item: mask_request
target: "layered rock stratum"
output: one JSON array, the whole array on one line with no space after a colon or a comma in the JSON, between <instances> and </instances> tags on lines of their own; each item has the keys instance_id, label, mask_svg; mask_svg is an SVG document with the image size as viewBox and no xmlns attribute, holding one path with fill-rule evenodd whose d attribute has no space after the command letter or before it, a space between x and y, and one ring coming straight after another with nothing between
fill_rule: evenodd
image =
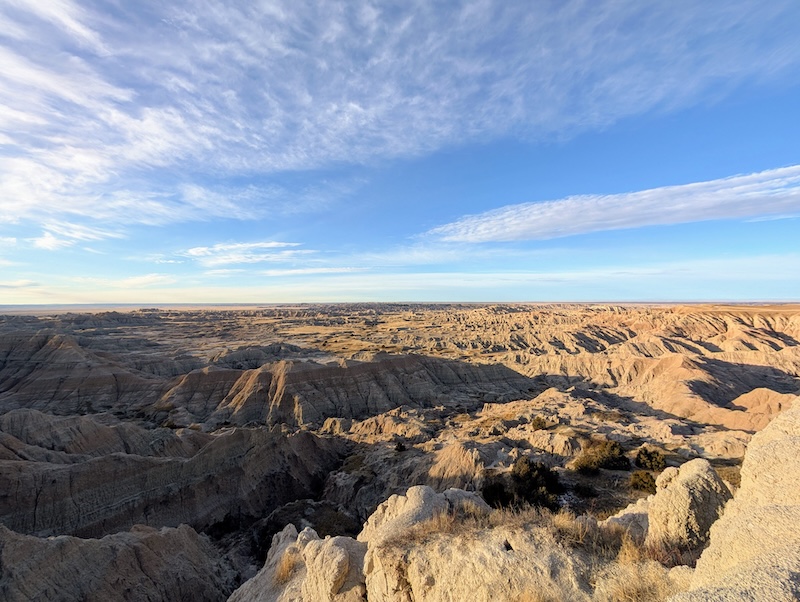
<instances>
[{"instance_id":1,"label":"layered rock stratum","mask_svg":"<svg viewBox=\"0 0 800 602\"><path fill-rule=\"evenodd\" d=\"M650 600L662 599L691 587L683 596L718 595L714 574L745 580L748 570L743 545L724 538L745 525L766 525L759 553L768 569L748 578L754 583L776 581L776 588L730 590L725 600L760 592L790 595L783 585L795 569L768 555L773 530L794 502L776 498L767 473L793 474L793 464L763 443L792 436L787 409L800 391L800 307L790 306L437 305L366 305L120 310L51 315L42 310L0 317L0 591L8 599L226 599L240 584L234 599L359 600L531 599L531 584L538 584L539 599L618 599L623 583L651 583ZM540 465L554 471L561 488L538 498L519 484L519 470ZM483 497L495 506L535 499L569 514L541 514L522 523L486 506ZM654 496L629 485L629 465L655 477ZM622 459L584 471L588 456L616 448ZM633 466L643 449L662 458L664 465ZM380 522L394 525L391 537L376 536ZM788 480L773 479L786 491L797 492Z\"/></svg>"}]
</instances>

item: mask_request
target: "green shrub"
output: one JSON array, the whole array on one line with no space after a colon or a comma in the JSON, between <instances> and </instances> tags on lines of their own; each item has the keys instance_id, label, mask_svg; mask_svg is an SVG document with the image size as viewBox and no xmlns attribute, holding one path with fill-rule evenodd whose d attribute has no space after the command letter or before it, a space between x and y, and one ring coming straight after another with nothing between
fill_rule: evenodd
<instances>
[{"instance_id":1,"label":"green shrub","mask_svg":"<svg viewBox=\"0 0 800 602\"><path fill-rule=\"evenodd\" d=\"M538 415L531 419L529 424L531 428L535 430L539 430L546 429L548 425L544 418Z\"/></svg>"},{"instance_id":2,"label":"green shrub","mask_svg":"<svg viewBox=\"0 0 800 602\"><path fill-rule=\"evenodd\" d=\"M628 459L624 454L624 451L618 442L606 440L592 443L582 451L573 463L573 469L583 474L597 474L600 468L615 470L630 470L630 463Z\"/></svg>"},{"instance_id":3,"label":"green shrub","mask_svg":"<svg viewBox=\"0 0 800 602\"><path fill-rule=\"evenodd\" d=\"M666 467L666 462L662 453L657 450L653 450L643 447L638 450L635 462L636 466L649 470L660 471Z\"/></svg>"},{"instance_id":4,"label":"green shrub","mask_svg":"<svg viewBox=\"0 0 800 602\"><path fill-rule=\"evenodd\" d=\"M582 498L595 498L599 495L596 489L590 485L583 483L576 483L572 488L574 493L578 496Z\"/></svg>"},{"instance_id":5,"label":"green shrub","mask_svg":"<svg viewBox=\"0 0 800 602\"><path fill-rule=\"evenodd\" d=\"M649 472L642 470L631 473L629 484L632 489L644 491L651 494L656 492L656 485L655 480Z\"/></svg>"},{"instance_id":6,"label":"green shrub","mask_svg":"<svg viewBox=\"0 0 800 602\"><path fill-rule=\"evenodd\" d=\"M504 479L498 477L485 483L481 490L481 494L485 501L491 506L495 508L504 508L512 506L514 502L514 497L507 489Z\"/></svg>"},{"instance_id":7,"label":"green shrub","mask_svg":"<svg viewBox=\"0 0 800 602\"><path fill-rule=\"evenodd\" d=\"M554 510L558 508L557 494L562 490L556 473L543 463L533 461L527 457L520 457L515 462L511 471L511 477L514 488L514 492L517 498L532 505L545 507Z\"/></svg>"},{"instance_id":8,"label":"green shrub","mask_svg":"<svg viewBox=\"0 0 800 602\"><path fill-rule=\"evenodd\" d=\"M553 510L558 509L558 495L562 490L557 474L543 463L533 461L527 457L521 457L516 460L509 473L498 475L488 480L484 485L481 491L483 497L486 502L495 508L522 507L528 505L544 507Z\"/></svg>"}]
</instances>

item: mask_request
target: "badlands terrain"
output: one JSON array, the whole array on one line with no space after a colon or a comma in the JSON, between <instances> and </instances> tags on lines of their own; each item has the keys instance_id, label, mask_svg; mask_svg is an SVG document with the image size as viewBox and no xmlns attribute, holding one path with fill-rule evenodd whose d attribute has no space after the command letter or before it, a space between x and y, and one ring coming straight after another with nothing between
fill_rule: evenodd
<instances>
[{"instance_id":1,"label":"badlands terrain","mask_svg":"<svg viewBox=\"0 0 800 602\"><path fill-rule=\"evenodd\" d=\"M170 308L60 313L21 311L0 317L0 600L444 601L655 600L796 600L800 595L800 401L800 326L800 306L520 305L350 304L246 307Z\"/></svg>"}]
</instances>

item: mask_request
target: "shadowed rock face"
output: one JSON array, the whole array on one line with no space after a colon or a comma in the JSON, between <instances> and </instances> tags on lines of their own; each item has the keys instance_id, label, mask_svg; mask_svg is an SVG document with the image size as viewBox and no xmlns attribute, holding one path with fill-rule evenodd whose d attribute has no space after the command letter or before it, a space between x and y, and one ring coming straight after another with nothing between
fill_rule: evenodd
<instances>
[{"instance_id":1,"label":"shadowed rock face","mask_svg":"<svg viewBox=\"0 0 800 602\"><path fill-rule=\"evenodd\" d=\"M232 587L234 573L207 540L185 525L175 529L165 528L160 530L139 526L130 531L107 536L101 539L81 539L67 536L45 539L17 534L0 525L0 598L8 602L36 600L43 601L82 600L94 602L113 602L127 600L181 600L212 601L223 600Z\"/></svg>"},{"instance_id":2,"label":"shadowed rock face","mask_svg":"<svg viewBox=\"0 0 800 602\"><path fill-rule=\"evenodd\" d=\"M211 417L212 421L227 420L241 425L252 421L279 424L322 426L327 417L363 419L405 405L412 407L430 407L434 405L461 403L473 408L480 407L484 401L508 400L528 397L536 383L500 365L478 365L420 356L402 356L344 367L282 362L253 371L247 371L238 378ZM179 386L174 395L180 396Z\"/></svg>"},{"instance_id":3,"label":"shadowed rock face","mask_svg":"<svg viewBox=\"0 0 800 602\"><path fill-rule=\"evenodd\" d=\"M304 433L287 436L265 430L233 429L214 438L192 457L146 457L133 454L113 453L70 463L36 462L13 460L0 461L0 521L14 531L42 535L65 534L93 537L128 528L135 524L176 526L184 522L202 531L226 519L235 522L263 517L280 505L295 499L312 497L317 494L327 473L338 464L343 448L341 442Z\"/></svg>"},{"instance_id":4,"label":"shadowed rock face","mask_svg":"<svg viewBox=\"0 0 800 602\"><path fill-rule=\"evenodd\" d=\"M535 386L534 381L500 365L479 365L421 356L386 357L373 362L353 362L346 366L297 361L282 361L247 370L210 366L190 372L172 381L150 375L138 374L80 346L74 337L62 335L29 335L14 333L0 339L0 404L6 411L19 408L34 409L58 415L71 415L113 411L120 415L138 414L159 421L209 422L212 427L227 424L243 425L249 423L321 426L327 417L364 418L401 406L426 407L443 403L463 403L476 408L485 401L509 400L528 397Z\"/></svg>"}]
</instances>

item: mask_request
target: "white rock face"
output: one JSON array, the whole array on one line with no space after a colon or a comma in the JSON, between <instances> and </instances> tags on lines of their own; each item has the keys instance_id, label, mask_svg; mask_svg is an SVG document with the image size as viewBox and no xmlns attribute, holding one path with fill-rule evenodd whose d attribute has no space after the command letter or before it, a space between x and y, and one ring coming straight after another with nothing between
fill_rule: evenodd
<instances>
[{"instance_id":1,"label":"white rock face","mask_svg":"<svg viewBox=\"0 0 800 602\"><path fill-rule=\"evenodd\" d=\"M369 543L371 547L398 536L414 525L433 516L438 512L446 512L449 508L449 504L443 494L438 494L431 488L427 486L415 486L408 489L405 495L393 495L378 507L365 524L362 531L358 536L358 541Z\"/></svg>"},{"instance_id":2,"label":"white rock face","mask_svg":"<svg viewBox=\"0 0 800 602\"><path fill-rule=\"evenodd\" d=\"M541 594L545 600L566 600L581 602L590 600L591 587L585 578L590 572L591 564L579 551L566 549L558 544L547 529L524 529L504 526L473 533L457 534L437 533L424 541L394 546L388 543L369 550L365 564L367 599L385 602L410 602L414 601L437 602L467 601L474 602L509 602L522 599L529 594Z\"/></svg>"},{"instance_id":3,"label":"white rock face","mask_svg":"<svg viewBox=\"0 0 800 602\"><path fill-rule=\"evenodd\" d=\"M306 567L306 577L302 586L303 599L324 602L360 602L365 600L366 591L363 574L363 560L368 546L349 537L334 537L321 540L317 539L308 542L303 550L303 557Z\"/></svg>"},{"instance_id":4,"label":"white rock face","mask_svg":"<svg viewBox=\"0 0 800 602\"><path fill-rule=\"evenodd\" d=\"M670 466L656 480L657 491L647 509L649 526L646 539L648 545L682 549L697 549L706 543L710 527L719 517L725 504L731 497L731 492L705 459L695 459L684 464L678 469Z\"/></svg>"},{"instance_id":5,"label":"white rock face","mask_svg":"<svg viewBox=\"0 0 800 602\"><path fill-rule=\"evenodd\" d=\"M644 539L646 544L652 546L690 550L702 547L707 540L709 528L719 517L725 504L731 497L730 491L705 459L696 459L684 464L679 468L671 467L664 470L656 480L657 493L637 501L602 523L608 525L615 524L627 529L634 539Z\"/></svg>"},{"instance_id":6,"label":"white rock face","mask_svg":"<svg viewBox=\"0 0 800 602\"><path fill-rule=\"evenodd\" d=\"M600 524L607 525L616 525L624 529L629 533L631 537L638 541L643 541L647 534L649 525L649 520L648 511L653 495L640 499L604 521Z\"/></svg>"},{"instance_id":7,"label":"white rock face","mask_svg":"<svg viewBox=\"0 0 800 602\"><path fill-rule=\"evenodd\" d=\"M765 600L780 602L800 599L800 486L800 401L795 401L793 407L779 415L762 431L754 436L749 446L741 472L741 487L726 508L723 517L713 525L710 535L710 544L698 561L689 592L673 598L674 602Z\"/></svg>"},{"instance_id":8,"label":"white rock face","mask_svg":"<svg viewBox=\"0 0 800 602\"><path fill-rule=\"evenodd\" d=\"M299 533L291 523L274 537L264 566L258 574L244 584L231 595L228 602L364 602L366 593L363 574L363 560L367 545L346 537L338 537L321 539L313 529L307 528Z\"/></svg>"},{"instance_id":9,"label":"white rock face","mask_svg":"<svg viewBox=\"0 0 800 602\"><path fill-rule=\"evenodd\" d=\"M264 566L253 578L247 581L231 594L227 602L288 602L292 600L300 600L300 592L301 582L298 578L301 574L296 575L284 582L279 582L276 578L276 573L281 560L291 546L295 546L298 539L298 532L293 525L289 524L280 532L274 535ZM300 570L305 573L304 567Z\"/></svg>"}]
</instances>

